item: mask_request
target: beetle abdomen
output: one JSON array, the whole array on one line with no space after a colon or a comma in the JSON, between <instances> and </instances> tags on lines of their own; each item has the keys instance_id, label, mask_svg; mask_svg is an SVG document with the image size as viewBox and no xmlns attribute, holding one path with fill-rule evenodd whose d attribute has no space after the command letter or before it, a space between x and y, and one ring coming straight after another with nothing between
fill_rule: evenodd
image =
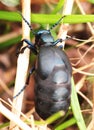
<instances>
[{"instance_id":1,"label":"beetle abdomen","mask_svg":"<svg viewBox=\"0 0 94 130\"><path fill-rule=\"evenodd\" d=\"M71 66L65 53L60 50L59 48L53 47L49 47L47 48L43 47L40 51L38 61L38 68L36 68L36 73L35 78L36 82L35 91L35 108L40 117L41 117L44 119L48 118L48 117L57 112L60 110L64 110L65 112L67 111L70 104L71 85ZM48 65L50 66L47 66L47 62L48 62ZM50 54L51 56L48 55ZM45 60L46 60L48 61L44 61ZM48 58L49 56L49 60Z\"/></svg>"}]
</instances>

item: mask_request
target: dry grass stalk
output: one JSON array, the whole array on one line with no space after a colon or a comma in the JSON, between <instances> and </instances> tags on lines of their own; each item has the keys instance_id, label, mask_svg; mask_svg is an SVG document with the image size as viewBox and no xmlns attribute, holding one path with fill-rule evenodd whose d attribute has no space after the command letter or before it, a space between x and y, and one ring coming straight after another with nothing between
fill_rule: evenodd
<instances>
[{"instance_id":1,"label":"dry grass stalk","mask_svg":"<svg viewBox=\"0 0 94 130\"><path fill-rule=\"evenodd\" d=\"M15 85L14 95L15 95L22 89L25 84L27 75L29 60L29 51L27 48L22 55L21 53L18 58L17 65L17 71ZM18 97L13 100L13 104L14 108L13 106L12 111L15 115L16 114L17 117L20 117L20 114L22 106L23 96L23 91ZM27 0L22 0L22 13L24 17L28 20L29 23L30 21L30 0L28 0L28 3ZM23 40L24 38L29 39L30 35L30 30L26 23L23 21L22 24L22 36ZM12 120L10 124L10 129L14 130L18 130L19 128L20 127L15 127L14 128L15 124ZM25 42L24 45L22 46L25 46Z\"/></svg>"}]
</instances>

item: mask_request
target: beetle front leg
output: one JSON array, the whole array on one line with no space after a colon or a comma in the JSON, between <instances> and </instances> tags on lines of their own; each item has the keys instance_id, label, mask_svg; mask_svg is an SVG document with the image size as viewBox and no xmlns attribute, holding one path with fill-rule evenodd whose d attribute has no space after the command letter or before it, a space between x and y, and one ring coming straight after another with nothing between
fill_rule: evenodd
<instances>
[{"instance_id":1,"label":"beetle front leg","mask_svg":"<svg viewBox=\"0 0 94 130\"><path fill-rule=\"evenodd\" d=\"M27 39L24 39L20 42L24 42L28 45L22 48L21 49L19 52L19 53L23 53L26 48L30 48L28 49L33 50L31 51L35 54L37 54L37 50L33 44Z\"/></svg>"},{"instance_id":2,"label":"beetle front leg","mask_svg":"<svg viewBox=\"0 0 94 130\"><path fill-rule=\"evenodd\" d=\"M27 78L26 83L23 87L13 98L15 98L21 94L21 92L23 92L25 88L26 88L29 83L30 77L35 70L35 67L32 67Z\"/></svg>"},{"instance_id":3,"label":"beetle front leg","mask_svg":"<svg viewBox=\"0 0 94 130\"><path fill-rule=\"evenodd\" d=\"M53 42L52 46L54 46L60 42L62 43L62 42L66 40L71 39L71 37L66 37L66 39L61 39L63 38L57 39L57 40ZM63 47L63 45L58 46L62 49Z\"/></svg>"}]
</instances>

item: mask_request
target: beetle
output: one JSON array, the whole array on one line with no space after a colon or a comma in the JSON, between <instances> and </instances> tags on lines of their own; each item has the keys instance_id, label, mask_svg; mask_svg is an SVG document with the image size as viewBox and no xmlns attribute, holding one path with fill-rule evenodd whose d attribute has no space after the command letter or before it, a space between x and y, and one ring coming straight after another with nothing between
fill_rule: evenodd
<instances>
[{"instance_id":1,"label":"beetle","mask_svg":"<svg viewBox=\"0 0 94 130\"><path fill-rule=\"evenodd\" d=\"M19 53L23 53L26 48L29 48L33 53L37 55L37 58L35 66L32 68L31 68L26 84L16 96L13 97L17 97L25 88L29 82L30 76L35 70L35 86L34 90L35 94L35 109L38 114L42 119L46 119L53 114L61 110L62 110L66 113L70 105L71 89L71 81L72 69L71 64L68 57L61 47L57 47L56 44L63 41L63 39L59 39L55 40L54 39L51 33L51 29L58 25L64 16L57 21L49 30L43 29L45 30L40 30L36 32L35 33L31 26L26 19L22 16L23 20L27 23L30 28L32 32L35 36L35 42L34 44L30 41L26 39L24 39L23 38L22 43L23 41L27 43L27 46L22 48Z\"/></svg>"}]
</instances>

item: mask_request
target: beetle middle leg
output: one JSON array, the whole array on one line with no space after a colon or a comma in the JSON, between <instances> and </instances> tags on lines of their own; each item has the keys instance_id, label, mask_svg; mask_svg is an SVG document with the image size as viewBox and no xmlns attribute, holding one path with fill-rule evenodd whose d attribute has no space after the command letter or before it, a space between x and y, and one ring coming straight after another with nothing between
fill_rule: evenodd
<instances>
[{"instance_id":1,"label":"beetle middle leg","mask_svg":"<svg viewBox=\"0 0 94 130\"><path fill-rule=\"evenodd\" d=\"M27 78L26 83L23 87L13 98L15 98L21 94L22 91L23 93L23 91L27 86L29 83L30 77L35 70L35 67L32 67Z\"/></svg>"}]
</instances>

